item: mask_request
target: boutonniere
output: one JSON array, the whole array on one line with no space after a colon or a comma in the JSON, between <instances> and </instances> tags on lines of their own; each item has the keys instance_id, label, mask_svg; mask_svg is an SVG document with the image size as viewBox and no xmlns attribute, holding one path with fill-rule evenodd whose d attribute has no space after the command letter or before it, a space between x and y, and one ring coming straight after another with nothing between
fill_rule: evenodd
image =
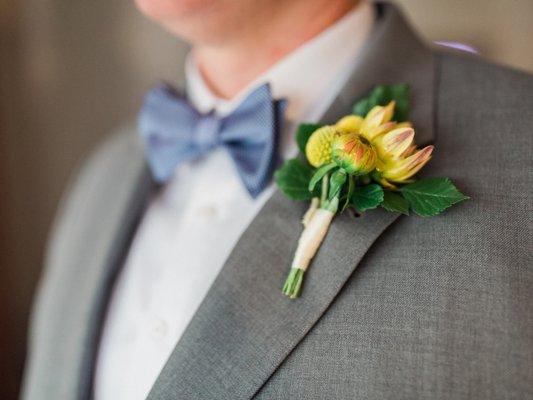
<instances>
[{"instance_id":1,"label":"boutonniere","mask_svg":"<svg viewBox=\"0 0 533 400\"><path fill-rule=\"evenodd\" d=\"M300 293L304 275L327 233L330 225L335 215L349 209L359 214L380 206L390 212L408 215L412 212L423 217L435 216L454 204L467 199L448 178L432 178L415 180L414 176L430 159L435 147L431 145L418 149L415 144L415 130L408 120L408 85L377 86L369 96L354 105L353 114L344 117L332 125L301 124L296 133L296 140L301 153L300 157L288 160L275 173L274 178L281 191L290 199L310 201L310 206L302 220L304 228L299 240L290 271L282 290L285 295L295 299Z\"/></svg>"}]
</instances>

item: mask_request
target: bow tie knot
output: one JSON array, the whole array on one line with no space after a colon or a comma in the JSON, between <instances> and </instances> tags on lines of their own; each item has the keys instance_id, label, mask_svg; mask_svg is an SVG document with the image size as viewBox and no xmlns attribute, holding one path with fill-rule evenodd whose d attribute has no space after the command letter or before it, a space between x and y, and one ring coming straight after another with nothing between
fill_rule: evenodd
<instances>
[{"instance_id":1,"label":"bow tie knot","mask_svg":"<svg viewBox=\"0 0 533 400\"><path fill-rule=\"evenodd\" d=\"M269 182L276 162L276 150L283 112L285 107L285 101L272 99L269 85L265 84L252 91L237 108L229 116L219 117L213 112L206 114L201 114L188 103L185 97L169 86L163 85L152 89L147 95L139 117L139 132L146 145L148 162L156 181L164 183L171 177L174 171L181 163L198 158L218 147L225 148L234 162L242 182L252 197L256 197Z\"/></svg>"},{"instance_id":2,"label":"bow tie knot","mask_svg":"<svg viewBox=\"0 0 533 400\"><path fill-rule=\"evenodd\" d=\"M195 127L192 139L195 145L198 146L198 151L202 153L212 150L221 144L222 142L220 137L221 119L217 117L214 113L209 113L198 120L198 122Z\"/></svg>"}]
</instances>

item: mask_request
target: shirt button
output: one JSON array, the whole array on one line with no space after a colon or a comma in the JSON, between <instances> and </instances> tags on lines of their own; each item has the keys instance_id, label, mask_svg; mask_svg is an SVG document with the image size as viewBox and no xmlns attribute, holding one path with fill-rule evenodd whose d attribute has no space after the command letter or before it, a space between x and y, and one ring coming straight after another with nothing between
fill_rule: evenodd
<instances>
[{"instance_id":1,"label":"shirt button","mask_svg":"<svg viewBox=\"0 0 533 400\"><path fill-rule=\"evenodd\" d=\"M152 331L152 336L156 339L162 339L167 335L168 331L168 326L166 322L161 319L157 319L153 322Z\"/></svg>"},{"instance_id":2,"label":"shirt button","mask_svg":"<svg viewBox=\"0 0 533 400\"><path fill-rule=\"evenodd\" d=\"M199 208L198 209L198 214L204 218L209 219L209 218L213 218L217 216L217 210L215 206L213 205L206 205Z\"/></svg>"}]
</instances>

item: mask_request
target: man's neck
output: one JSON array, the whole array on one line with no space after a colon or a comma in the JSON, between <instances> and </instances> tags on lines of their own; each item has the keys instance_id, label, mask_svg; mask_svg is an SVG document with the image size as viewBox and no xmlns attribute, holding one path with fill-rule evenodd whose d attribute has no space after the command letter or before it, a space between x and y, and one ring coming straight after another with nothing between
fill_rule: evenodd
<instances>
[{"instance_id":1,"label":"man's neck","mask_svg":"<svg viewBox=\"0 0 533 400\"><path fill-rule=\"evenodd\" d=\"M350 0L318 0L305 2L300 1L292 2L287 2L287 9L282 13L270 19L268 23L261 24L246 34L241 35L230 42L215 46L194 46L193 53L199 69L205 81L213 92L220 97L229 99L233 97L281 59L332 25L350 11L357 2Z\"/></svg>"}]
</instances>

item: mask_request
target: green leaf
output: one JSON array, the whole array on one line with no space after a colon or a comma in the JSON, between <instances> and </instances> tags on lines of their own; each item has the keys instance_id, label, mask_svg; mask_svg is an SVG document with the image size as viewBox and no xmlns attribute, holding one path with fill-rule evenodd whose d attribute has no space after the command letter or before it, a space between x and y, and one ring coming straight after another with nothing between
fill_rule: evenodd
<instances>
[{"instance_id":1,"label":"green leaf","mask_svg":"<svg viewBox=\"0 0 533 400\"><path fill-rule=\"evenodd\" d=\"M317 195L315 192L311 192L308 188L310 180L314 173L314 169L310 166L297 158L293 158L285 162L282 167L277 170L274 174L274 180L282 192L289 198L297 200L307 200Z\"/></svg>"},{"instance_id":2,"label":"green leaf","mask_svg":"<svg viewBox=\"0 0 533 400\"><path fill-rule=\"evenodd\" d=\"M309 138L313 132L324 125L319 124L309 123L303 123L298 126L296 133L296 141L300 151L303 154L305 154L305 147Z\"/></svg>"},{"instance_id":3,"label":"green leaf","mask_svg":"<svg viewBox=\"0 0 533 400\"><path fill-rule=\"evenodd\" d=\"M368 97L364 98L355 104L353 108L353 113L364 118L367 114L374 106L379 105L383 106L389 103L390 101L395 100L396 104L393 120L398 122L402 122L408 120L409 108L409 87L405 84L397 84L393 85L380 85L375 87L371 92Z\"/></svg>"},{"instance_id":4,"label":"green leaf","mask_svg":"<svg viewBox=\"0 0 533 400\"><path fill-rule=\"evenodd\" d=\"M310 180L308 189L309 191L313 191L317 183L331 170L336 167L336 163L332 163L324 165L317 170L316 171Z\"/></svg>"},{"instance_id":5,"label":"green leaf","mask_svg":"<svg viewBox=\"0 0 533 400\"><path fill-rule=\"evenodd\" d=\"M400 195L390 191L385 191L383 201L380 205L388 211L400 213L405 215L409 215L409 205L407 201Z\"/></svg>"},{"instance_id":6,"label":"green leaf","mask_svg":"<svg viewBox=\"0 0 533 400\"><path fill-rule=\"evenodd\" d=\"M353 106L353 111L352 109L353 114L360 116L364 118L368 112L369 112L372 107L370 105L370 99L368 98L364 98L360 100Z\"/></svg>"},{"instance_id":7,"label":"green leaf","mask_svg":"<svg viewBox=\"0 0 533 400\"><path fill-rule=\"evenodd\" d=\"M400 189L401 192L413 211L417 214L424 217L437 215L452 205L469 198L461 193L448 178L431 178L421 180L405 186Z\"/></svg>"},{"instance_id":8,"label":"green leaf","mask_svg":"<svg viewBox=\"0 0 533 400\"><path fill-rule=\"evenodd\" d=\"M351 197L350 201L357 211L361 212L378 207L382 202L384 197L384 193L382 187L377 184L371 184L364 186L356 187Z\"/></svg>"}]
</instances>

